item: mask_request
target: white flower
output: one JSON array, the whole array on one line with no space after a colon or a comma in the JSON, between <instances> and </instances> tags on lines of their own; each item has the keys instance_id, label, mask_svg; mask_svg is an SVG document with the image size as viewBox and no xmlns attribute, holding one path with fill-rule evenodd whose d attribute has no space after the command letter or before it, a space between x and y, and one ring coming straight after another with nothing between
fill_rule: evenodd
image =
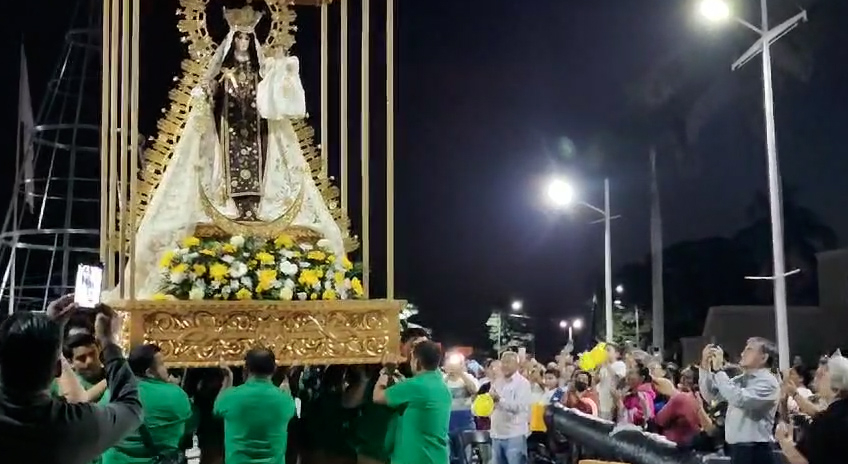
<instances>
[{"instance_id":1,"label":"white flower","mask_svg":"<svg viewBox=\"0 0 848 464\"><path fill-rule=\"evenodd\" d=\"M302 301L306 300L307 298L307 293L303 292L298 292L297 294L297 298Z\"/></svg>"},{"instance_id":2,"label":"white flower","mask_svg":"<svg viewBox=\"0 0 848 464\"><path fill-rule=\"evenodd\" d=\"M243 277L248 271L247 265L242 262L233 262L229 270L230 276L236 279Z\"/></svg>"},{"instance_id":3,"label":"white flower","mask_svg":"<svg viewBox=\"0 0 848 464\"><path fill-rule=\"evenodd\" d=\"M186 255L186 259L189 261L195 261L200 256L198 252L191 252Z\"/></svg>"},{"instance_id":4,"label":"white flower","mask_svg":"<svg viewBox=\"0 0 848 464\"><path fill-rule=\"evenodd\" d=\"M294 276L298 271L298 266L295 264L287 260L285 260L280 262L279 269L282 273L288 276Z\"/></svg>"},{"instance_id":5,"label":"white flower","mask_svg":"<svg viewBox=\"0 0 848 464\"><path fill-rule=\"evenodd\" d=\"M283 285L283 283L279 280L274 280L271 285L273 287L271 288L280 289Z\"/></svg>"},{"instance_id":6,"label":"white flower","mask_svg":"<svg viewBox=\"0 0 848 464\"><path fill-rule=\"evenodd\" d=\"M286 250L281 251L281 253L280 254L287 259L290 259L294 257L294 252L286 249Z\"/></svg>"},{"instance_id":7,"label":"white flower","mask_svg":"<svg viewBox=\"0 0 848 464\"><path fill-rule=\"evenodd\" d=\"M330 249L331 246L331 242L327 239L320 239L316 244L318 248L325 249Z\"/></svg>"},{"instance_id":8,"label":"white flower","mask_svg":"<svg viewBox=\"0 0 848 464\"><path fill-rule=\"evenodd\" d=\"M240 289L241 286L238 280L231 280L229 286L230 289L232 290L236 290Z\"/></svg>"},{"instance_id":9,"label":"white flower","mask_svg":"<svg viewBox=\"0 0 848 464\"><path fill-rule=\"evenodd\" d=\"M286 279L283 283L284 287L290 289L294 289L296 285L294 281L291 279Z\"/></svg>"},{"instance_id":10,"label":"white flower","mask_svg":"<svg viewBox=\"0 0 848 464\"><path fill-rule=\"evenodd\" d=\"M249 290L253 289L253 284L252 280L248 277L242 277L240 280L241 285L245 288L249 289Z\"/></svg>"},{"instance_id":11,"label":"white flower","mask_svg":"<svg viewBox=\"0 0 848 464\"><path fill-rule=\"evenodd\" d=\"M311 265L309 262L305 261L301 261L298 263L301 268L307 268L311 266Z\"/></svg>"},{"instance_id":12,"label":"white flower","mask_svg":"<svg viewBox=\"0 0 848 464\"><path fill-rule=\"evenodd\" d=\"M289 287L284 287L280 292L280 299L288 301L292 300L294 295L292 289L288 288Z\"/></svg>"},{"instance_id":13,"label":"white flower","mask_svg":"<svg viewBox=\"0 0 848 464\"><path fill-rule=\"evenodd\" d=\"M239 235L235 235L230 238L230 244L238 248L243 246L245 242L245 240L243 236Z\"/></svg>"},{"instance_id":14,"label":"white flower","mask_svg":"<svg viewBox=\"0 0 848 464\"><path fill-rule=\"evenodd\" d=\"M185 281L185 280L187 276L185 272L171 272L169 278L170 281L175 284L179 284Z\"/></svg>"},{"instance_id":15,"label":"white flower","mask_svg":"<svg viewBox=\"0 0 848 464\"><path fill-rule=\"evenodd\" d=\"M189 299L192 300L200 300L204 299L205 293L205 292L204 288L200 287L194 287L190 290L189 295Z\"/></svg>"},{"instance_id":16,"label":"white flower","mask_svg":"<svg viewBox=\"0 0 848 464\"><path fill-rule=\"evenodd\" d=\"M213 289L217 289L221 287L221 285L219 281L213 281L212 283L211 281L210 287Z\"/></svg>"},{"instance_id":17,"label":"white flower","mask_svg":"<svg viewBox=\"0 0 848 464\"><path fill-rule=\"evenodd\" d=\"M228 264L232 264L233 263L235 259L233 256L229 255L225 255L220 259L224 262Z\"/></svg>"},{"instance_id":18,"label":"white flower","mask_svg":"<svg viewBox=\"0 0 848 464\"><path fill-rule=\"evenodd\" d=\"M318 290L320 290L322 287L321 283L322 282L318 281L313 284L313 289Z\"/></svg>"},{"instance_id":19,"label":"white flower","mask_svg":"<svg viewBox=\"0 0 848 464\"><path fill-rule=\"evenodd\" d=\"M304 251L308 251L306 252L313 250L313 246L307 243L302 243L298 246Z\"/></svg>"},{"instance_id":20,"label":"white flower","mask_svg":"<svg viewBox=\"0 0 848 464\"><path fill-rule=\"evenodd\" d=\"M175 255L179 256L183 256L187 254L189 251L188 249L184 248L179 248L175 250Z\"/></svg>"}]
</instances>

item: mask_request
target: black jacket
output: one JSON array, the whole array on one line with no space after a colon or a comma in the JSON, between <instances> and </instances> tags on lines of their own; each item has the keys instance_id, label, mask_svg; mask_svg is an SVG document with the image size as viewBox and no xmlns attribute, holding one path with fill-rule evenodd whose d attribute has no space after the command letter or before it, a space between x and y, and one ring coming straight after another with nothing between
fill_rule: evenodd
<instances>
[{"instance_id":1,"label":"black jacket","mask_svg":"<svg viewBox=\"0 0 848 464\"><path fill-rule=\"evenodd\" d=\"M110 403L102 406L94 404L69 404L65 400L51 397L46 390L35 395L24 397L12 397L0 386L0 463L9 464L87 464L116 444L142 423L142 406L138 396L137 383L119 348L113 344L103 348L102 354L107 384L110 390Z\"/></svg>"}]
</instances>

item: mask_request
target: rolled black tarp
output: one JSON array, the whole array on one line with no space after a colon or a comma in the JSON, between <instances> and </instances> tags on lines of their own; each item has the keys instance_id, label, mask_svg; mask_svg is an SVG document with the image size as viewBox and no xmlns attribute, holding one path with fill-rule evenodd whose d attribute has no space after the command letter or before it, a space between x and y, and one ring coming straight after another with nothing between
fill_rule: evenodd
<instances>
[{"instance_id":1,"label":"rolled black tarp","mask_svg":"<svg viewBox=\"0 0 848 464\"><path fill-rule=\"evenodd\" d=\"M678 449L675 445L657 440L638 430L620 430L613 433L614 427L613 423L588 416L560 405L552 405L547 408L544 419L549 430L553 430L581 448L589 451L591 455L601 459L636 464L702 464L702 459L692 451Z\"/></svg>"}]
</instances>

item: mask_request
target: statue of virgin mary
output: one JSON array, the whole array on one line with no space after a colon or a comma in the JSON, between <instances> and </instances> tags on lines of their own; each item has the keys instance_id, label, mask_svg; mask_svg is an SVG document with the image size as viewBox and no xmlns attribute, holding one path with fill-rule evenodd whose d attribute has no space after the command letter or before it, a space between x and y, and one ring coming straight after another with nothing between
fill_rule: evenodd
<instances>
[{"instance_id":1,"label":"statue of virgin mary","mask_svg":"<svg viewBox=\"0 0 848 464\"><path fill-rule=\"evenodd\" d=\"M309 228L322 236L338 255L344 253L342 233L324 201L303 155L291 121L305 116L305 94L299 75L299 60L292 55L265 56L254 31L264 15L248 6L244 8L223 11L230 31L212 56L200 85L192 91L192 105L186 124L169 163L139 225L136 237L136 298L149 298L159 290L161 275L157 264L164 253L177 247L182 239L193 234L197 224L211 223L208 206L212 206L216 213L245 225L272 222L294 212L290 226Z\"/></svg>"}]
</instances>

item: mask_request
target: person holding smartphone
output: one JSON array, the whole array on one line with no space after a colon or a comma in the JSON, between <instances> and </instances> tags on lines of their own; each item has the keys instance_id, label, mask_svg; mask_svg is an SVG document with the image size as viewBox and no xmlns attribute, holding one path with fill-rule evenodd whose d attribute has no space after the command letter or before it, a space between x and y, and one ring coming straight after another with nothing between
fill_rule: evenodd
<instances>
[{"instance_id":1,"label":"person holding smartphone","mask_svg":"<svg viewBox=\"0 0 848 464\"><path fill-rule=\"evenodd\" d=\"M142 408L138 395L137 383L115 339L119 324L113 312L109 307L99 307L95 325L95 337L102 348L102 357L106 380L112 389L109 404L73 403L51 396L49 392L52 380L61 373L61 352L64 327L69 317L78 307L73 301L73 295L68 295L50 304L46 313L41 314L24 311L15 312L0 327L0 454L3 464L86 464L96 459L141 424Z\"/></svg>"}]
</instances>

